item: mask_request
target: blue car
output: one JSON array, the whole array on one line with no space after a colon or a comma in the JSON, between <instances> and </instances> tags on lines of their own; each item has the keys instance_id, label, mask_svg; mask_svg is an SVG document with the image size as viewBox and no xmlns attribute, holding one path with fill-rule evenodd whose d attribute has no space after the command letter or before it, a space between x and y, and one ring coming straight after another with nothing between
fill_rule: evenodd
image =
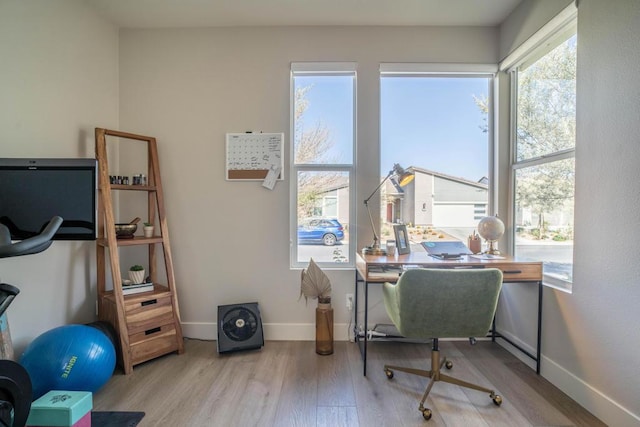
<instances>
[{"instance_id":1,"label":"blue car","mask_svg":"<svg viewBox=\"0 0 640 427\"><path fill-rule=\"evenodd\" d=\"M344 238L344 228L337 219L311 218L300 221L297 232L298 243L320 243L329 246L333 246Z\"/></svg>"}]
</instances>

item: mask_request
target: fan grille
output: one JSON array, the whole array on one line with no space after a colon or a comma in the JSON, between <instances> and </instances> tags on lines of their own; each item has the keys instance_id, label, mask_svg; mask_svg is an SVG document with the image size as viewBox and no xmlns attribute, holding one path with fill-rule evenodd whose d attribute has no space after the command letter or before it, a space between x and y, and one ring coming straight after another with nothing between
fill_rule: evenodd
<instances>
[{"instance_id":1,"label":"fan grille","mask_svg":"<svg viewBox=\"0 0 640 427\"><path fill-rule=\"evenodd\" d=\"M238 307L225 314L222 328L225 335L233 341L245 341L250 338L256 333L258 326L258 318L255 313L245 307Z\"/></svg>"}]
</instances>

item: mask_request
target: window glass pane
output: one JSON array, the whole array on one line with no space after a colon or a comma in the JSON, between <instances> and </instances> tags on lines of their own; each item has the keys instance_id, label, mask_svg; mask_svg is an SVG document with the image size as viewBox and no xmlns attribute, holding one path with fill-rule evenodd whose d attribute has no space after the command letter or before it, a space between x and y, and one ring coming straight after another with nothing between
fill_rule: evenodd
<instances>
[{"instance_id":1,"label":"window glass pane","mask_svg":"<svg viewBox=\"0 0 640 427\"><path fill-rule=\"evenodd\" d=\"M332 75L328 76L296 75L294 81L294 160L296 164L353 164L354 128L354 75Z\"/></svg>"},{"instance_id":2,"label":"window glass pane","mask_svg":"<svg viewBox=\"0 0 640 427\"><path fill-rule=\"evenodd\" d=\"M292 267L304 267L312 257L317 262L326 266L352 267L354 243L349 241L349 224L354 211L351 206L354 202L353 193L350 189L350 181L355 172L354 158L355 136L355 70L343 71L322 71L324 64L317 64L320 69L317 73L308 70L292 72L292 113L293 135L291 173L293 178L291 192L292 201L291 208L292 228Z\"/></svg>"},{"instance_id":3,"label":"window glass pane","mask_svg":"<svg viewBox=\"0 0 640 427\"><path fill-rule=\"evenodd\" d=\"M516 170L515 179L515 255L526 260L544 261L544 271L546 279L572 282L573 247L574 183L575 160L571 158Z\"/></svg>"},{"instance_id":4,"label":"window glass pane","mask_svg":"<svg viewBox=\"0 0 640 427\"><path fill-rule=\"evenodd\" d=\"M317 262L328 262L349 263L349 257L349 176L349 172L305 171L298 171L297 176L297 262L308 262L311 257Z\"/></svg>"},{"instance_id":5,"label":"window glass pane","mask_svg":"<svg viewBox=\"0 0 640 427\"><path fill-rule=\"evenodd\" d=\"M480 219L488 213L488 166L489 144L488 134L489 77L386 76L381 78L381 179L385 177L396 163L415 172L415 179L403 188L390 178L381 189L381 242L393 238L392 223L407 223L413 250L420 251L424 250L420 243L425 240L466 240L476 227Z\"/></svg>"},{"instance_id":6,"label":"window glass pane","mask_svg":"<svg viewBox=\"0 0 640 427\"><path fill-rule=\"evenodd\" d=\"M575 146L576 54L576 39L575 35L526 68L518 71L517 105L516 154L518 161L538 157L562 150L570 149Z\"/></svg>"}]
</instances>

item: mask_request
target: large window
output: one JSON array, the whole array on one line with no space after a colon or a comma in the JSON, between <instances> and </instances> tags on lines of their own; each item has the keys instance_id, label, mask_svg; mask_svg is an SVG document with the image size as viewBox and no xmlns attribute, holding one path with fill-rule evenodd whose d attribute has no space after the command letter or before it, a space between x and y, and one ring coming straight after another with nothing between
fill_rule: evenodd
<instances>
[{"instance_id":1,"label":"large window","mask_svg":"<svg viewBox=\"0 0 640 427\"><path fill-rule=\"evenodd\" d=\"M540 260L544 261L544 283L563 289L570 289L573 277L574 184L575 164L576 99L576 55L577 39L574 21L549 38L511 70L512 81L513 129L513 161L512 166L514 182L513 197L515 255L522 259Z\"/></svg>"},{"instance_id":2,"label":"large window","mask_svg":"<svg viewBox=\"0 0 640 427\"><path fill-rule=\"evenodd\" d=\"M354 239L350 238L350 231L353 220L353 199L355 136L355 64L336 63L293 63L292 68L292 131L293 139L291 161L292 178L291 241L291 258L293 267L306 266L311 258L321 266L352 266Z\"/></svg>"},{"instance_id":3,"label":"large window","mask_svg":"<svg viewBox=\"0 0 640 427\"><path fill-rule=\"evenodd\" d=\"M492 212L489 194L491 190L491 107L493 72L495 67L485 67L460 71L460 64L442 65L435 71L407 70L402 63L398 68L388 63L381 74L381 178L385 177L396 162L415 173L415 179L405 187L401 187L391 179L386 182L381 191L381 242L394 239L393 224L407 224L413 251L424 251L423 242L432 241L461 240L465 242L477 227L479 220Z\"/></svg>"}]
</instances>

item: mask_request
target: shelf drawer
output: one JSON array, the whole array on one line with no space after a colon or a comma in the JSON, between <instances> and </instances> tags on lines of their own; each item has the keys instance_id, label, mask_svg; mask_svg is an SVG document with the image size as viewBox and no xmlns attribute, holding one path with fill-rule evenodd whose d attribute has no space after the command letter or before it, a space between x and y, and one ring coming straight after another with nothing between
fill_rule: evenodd
<instances>
[{"instance_id":1,"label":"shelf drawer","mask_svg":"<svg viewBox=\"0 0 640 427\"><path fill-rule=\"evenodd\" d=\"M141 363L171 352L179 350L176 330L173 324L167 324L165 325L153 327L138 333L130 335L129 339L131 360L133 364Z\"/></svg>"},{"instance_id":2,"label":"shelf drawer","mask_svg":"<svg viewBox=\"0 0 640 427\"><path fill-rule=\"evenodd\" d=\"M134 301L125 301L125 316L129 336L140 333L155 327L169 323L173 323L173 311L170 295L160 296L151 295L146 299L137 299Z\"/></svg>"}]
</instances>

